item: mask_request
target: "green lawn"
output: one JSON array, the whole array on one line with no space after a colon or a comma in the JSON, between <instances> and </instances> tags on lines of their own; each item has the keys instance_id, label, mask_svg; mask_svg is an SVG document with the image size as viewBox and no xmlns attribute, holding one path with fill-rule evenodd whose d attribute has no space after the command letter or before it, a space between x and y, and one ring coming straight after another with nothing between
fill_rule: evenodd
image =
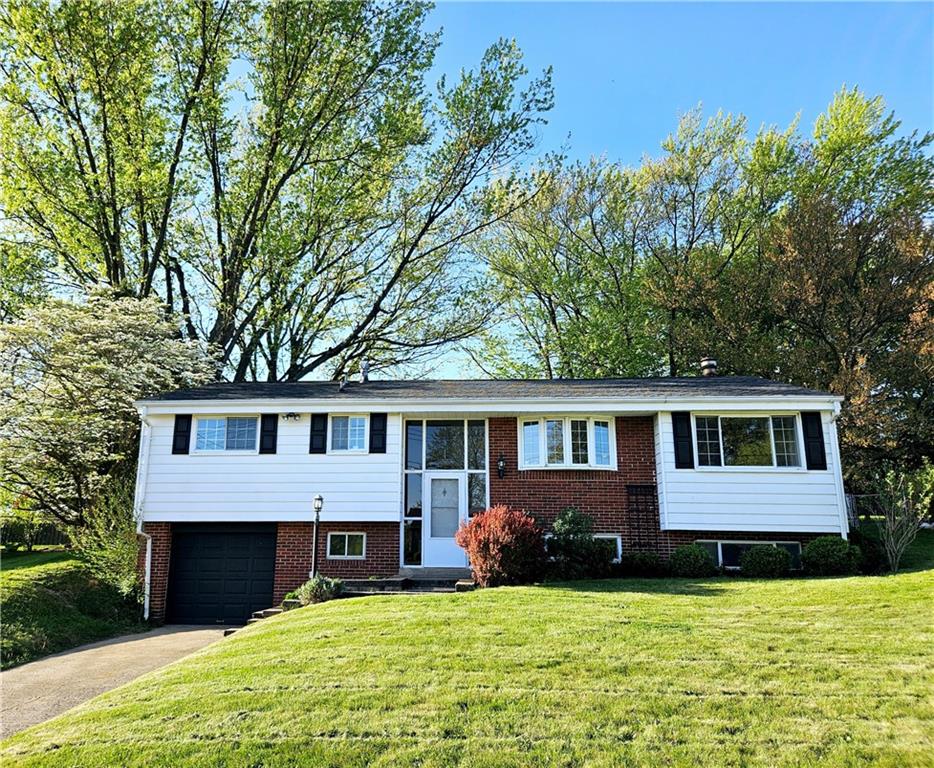
<instances>
[{"instance_id":1,"label":"green lawn","mask_svg":"<svg viewBox=\"0 0 934 768\"><path fill-rule=\"evenodd\" d=\"M339 601L298 610L257 624L178 663L95 700L65 716L15 736L0 746L3 765L231 766L619 766L623 765L930 766L934 757L934 570L920 570L896 576L758 581L736 579L607 581L542 587L508 588L453 595L391 596ZM924 535L925 553L912 561L930 567L933 534Z\"/></svg>"},{"instance_id":2,"label":"green lawn","mask_svg":"<svg viewBox=\"0 0 934 768\"><path fill-rule=\"evenodd\" d=\"M93 580L70 554L61 550L43 550L30 553L21 552L3 555L0 561L0 617L2 624L0 635L0 666L4 669L45 655L118 634L143 628L138 620L138 610L128 604L112 589Z\"/></svg>"}]
</instances>

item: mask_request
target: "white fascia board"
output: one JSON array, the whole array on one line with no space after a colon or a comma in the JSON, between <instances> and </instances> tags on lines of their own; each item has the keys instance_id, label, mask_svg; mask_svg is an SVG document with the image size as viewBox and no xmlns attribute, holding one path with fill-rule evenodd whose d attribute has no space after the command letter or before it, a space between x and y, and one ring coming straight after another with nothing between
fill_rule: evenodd
<instances>
[{"instance_id":1,"label":"white fascia board","mask_svg":"<svg viewBox=\"0 0 934 768\"><path fill-rule=\"evenodd\" d=\"M739 397L668 397L633 399L605 398L582 398L472 399L361 399L345 400L260 398L237 400L137 401L136 408L151 415L166 414L308 413L385 412L413 414L445 413L522 414L543 413L617 413L650 414L661 411L686 410L748 411L753 410L783 411L818 410L832 410L843 398L832 395L790 396L773 396L759 395Z\"/></svg>"},{"instance_id":2,"label":"white fascia board","mask_svg":"<svg viewBox=\"0 0 934 768\"><path fill-rule=\"evenodd\" d=\"M233 513L224 511L208 512L146 512L143 517L144 522L197 522L201 523L216 522L230 523L235 522L313 522L314 514L310 510L306 512L275 512ZM320 522L358 524L376 522L399 523L401 519L399 512L342 513L321 511Z\"/></svg>"}]
</instances>

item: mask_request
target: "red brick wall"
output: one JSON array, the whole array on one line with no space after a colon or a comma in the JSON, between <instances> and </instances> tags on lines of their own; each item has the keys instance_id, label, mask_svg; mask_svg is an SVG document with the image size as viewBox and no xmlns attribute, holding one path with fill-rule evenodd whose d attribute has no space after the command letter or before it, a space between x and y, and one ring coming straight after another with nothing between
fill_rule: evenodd
<instances>
[{"instance_id":1,"label":"red brick wall","mask_svg":"<svg viewBox=\"0 0 934 768\"><path fill-rule=\"evenodd\" d=\"M617 417L615 422L618 471L586 470L518 470L517 418L489 418L490 478L490 501L492 505L504 504L521 509L535 516L547 528L562 509L572 506L593 517L596 531L622 534L624 548L655 548L659 529L659 523L656 487L653 417ZM495 465L501 455L505 457L507 469L504 479L498 478ZM628 486L638 486L637 490L630 490Z\"/></svg>"},{"instance_id":2,"label":"red brick wall","mask_svg":"<svg viewBox=\"0 0 934 768\"><path fill-rule=\"evenodd\" d=\"M144 523L143 531L151 537L150 594L149 617L151 621L158 624L164 622L172 538L171 523L163 522ZM146 552L146 540L140 536L140 550L138 558L138 569L142 579L145 578Z\"/></svg>"},{"instance_id":3,"label":"red brick wall","mask_svg":"<svg viewBox=\"0 0 934 768\"><path fill-rule=\"evenodd\" d=\"M400 523L352 523L328 522L319 524L318 561L318 571L327 576L347 578L366 578L370 576L389 576L398 574L400 558ZM295 523L279 523L278 528L274 596L274 603L280 602L285 594L308 580L312 565L313 523ZM328 532L366 532L365 560L327 559L326 545Z\"/></svg>"}]
</instances>

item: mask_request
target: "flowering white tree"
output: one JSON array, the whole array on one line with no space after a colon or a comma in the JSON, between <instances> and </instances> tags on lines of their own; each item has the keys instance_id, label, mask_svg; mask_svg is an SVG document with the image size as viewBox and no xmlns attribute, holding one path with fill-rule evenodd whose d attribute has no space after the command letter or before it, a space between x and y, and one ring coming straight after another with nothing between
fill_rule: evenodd
<instances>
[{"instance_id":1,"label":"flowering white tree","mask_svg":"<svg viewBox=\"0 0 934 768\"><path fill-rule=\"evenodd\" d=\"M164 306L156 299L140 300L96 293L83 303L49 299L24 313L20 320L0 327L0 485L23 504L69 525L81 525L113 479L134 466L139 422L133 400L159 391L206 381L212 376L212 361L200 345L178 339L178 325L166 316Z\"/></svg>"}]
</instances>

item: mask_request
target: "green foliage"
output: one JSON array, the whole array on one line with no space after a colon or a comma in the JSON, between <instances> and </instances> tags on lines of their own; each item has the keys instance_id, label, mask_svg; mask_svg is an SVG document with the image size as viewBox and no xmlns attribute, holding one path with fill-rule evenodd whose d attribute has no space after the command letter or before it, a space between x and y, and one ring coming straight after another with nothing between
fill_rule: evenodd
<instances>
[{"instance_id":1,"label":"green foliage","mask_svg":"<svg viewBox=\"0 0 934 768\"><path fill-rule=\"evenodd\" d=\"M841 538L836 536L823 536L814 539L805 546L802 552L802 564L805 571L808 575L821 576L848 575L856 573L860 567L861 555L860 549Z\"/></svg>"},{"instance_id":2,"label":"green foliage","mask_svg":"<svg viewBox=\"0 0 934 768\"><path fill-rule=\"evenodd\" d=\"M791 566L791 554L782 547L767 545L754 545L742 553L740 557L740 571L743 576L755 578L775 578L785 576L789 573Z\"/></svg>"},{"instance_id":3,"label":"green foliage","mask_svg":"<svg viewBox=\"0 0 934 768\"><path fill-rule=\"evenodd\" d=\"M3 631L0 637L0 658L4 669L52 653L121 633L142 629L138 605L132 600L127 600L113 587L91 576L83 566L62 552L38 552L31 555L22 554L4 555L0 582L0 602L3 614Z\"/></svg>"},{"instance_id":4,"label":"green foliage","mask_svg":"<svg viewBox=\"0 0 934 768\"><path fill-rule=\"evenodd\" d=\"M879 527L872 521L866 521L861 523L859 527L850 531L848 535L849 542L853 545L859 547L861 553L860 572L869 575L874 575L882 572L888 565L887 559L881 544Z\"/></svg>"},{"instance_id":5,"label":"green foliage","mask_svg":"<svg viewBox=\"0 0 934 768\"><path fill-rule=\"evenodd\" d=\"M344 587L342 580L338 578L332 578L318 574L307 581L294 591L295 598L299 600L302 605L306 605L325 602L337 598L342 594Z\"/></svg>"},{"instance_id":6,"label":"green foliage","mask_svg":"<svg viewBox=\"0 0 934 768\"><path fill-rule=\"evenodd\" d=\"M137 564L139 545L133 509L134 485L129 479L118 478L107 485L105 490L85 516L83 525L69 530L74 555L84 563L89 573L103 583L113 587L126 599L140 601L141 593Z\"/></svg>"},{"instance_id":7,"label":"green foliage","mask_svg":"<svg viewBox=\"0 0 934 768\"><path fill-rule=\"evenodd\" d=\"M19 321L0 326L0 424L0 486L20 500L19 504L68 524L82 524L111 481L135 465L140 418L133 404L136 399L157 392L207 380L212 375L212 364L197 344L178 340L175 325L165 318L164 307L155 299L138 300L96 293L83 303L49 299L27 310Z\"/></svg>"},{"instance_id":8,"label":"green foliage","mask_svg":"<svg viewBox=\"0 0 934 768\"><path fill-rule=\"evenodd\" d=\"M441 36L426 29L429 5L418 2L161 3L150 0L110 3L57 3L11 0L0 23L0 45L5 77L0 92L0 192L9 238L18 245L16 269L0 277L0 301L17 311L32 289L37 264L50 271L39 279L40 288L66 281L82 292L100 283L137 298L156 296L179 316L186 335L219 348L221 368L234 378L298 379L317 371L338 377L366 356L374 369L427 359L438 345L468 337L484 324L491 305L461 244L494 221L479 192L530 149L552 100L550 72L528 79L515 42L495 41L472 70L430 92L427 78Z\"/></svg>"},{"instance_id":9,"label":"green foliage","mask_svg":"<svg viewBox=\"0 0 934 768\"><path fill-rule=\"evenodd\" d=\"M669 571L669 565L654 551L634 551L630 552L623 552L621 560L614 569L620 577L658 577L666 575Z\"/></svg>"},{"instance_id":10,"label":"green foliage","mask_svg":"<svg viewBox=\"0 0 934 768\"><path fill-rule=\"evenodd\" d=\"M594 539L593 534L593 518L570 506L560 512L553 523L551 536L547 539L546 550L549 560L549 572L552 578L563 580L590 578L603 578L609 575L616 553L614 544L606 540Z\"/></svg>"},{"instance_id":11,"label":"green foliage","mask_svg":"<svg viewBox=\"0 0 934 768\"><path fill-rule=\"evenodd\" d=\"M718 571L717 566L710 554L703 546L696 544L678 546L674 550L669 559L669 565L672 575L679 577L699 578L715 575Z\"/></svg>"}]
</instances>

